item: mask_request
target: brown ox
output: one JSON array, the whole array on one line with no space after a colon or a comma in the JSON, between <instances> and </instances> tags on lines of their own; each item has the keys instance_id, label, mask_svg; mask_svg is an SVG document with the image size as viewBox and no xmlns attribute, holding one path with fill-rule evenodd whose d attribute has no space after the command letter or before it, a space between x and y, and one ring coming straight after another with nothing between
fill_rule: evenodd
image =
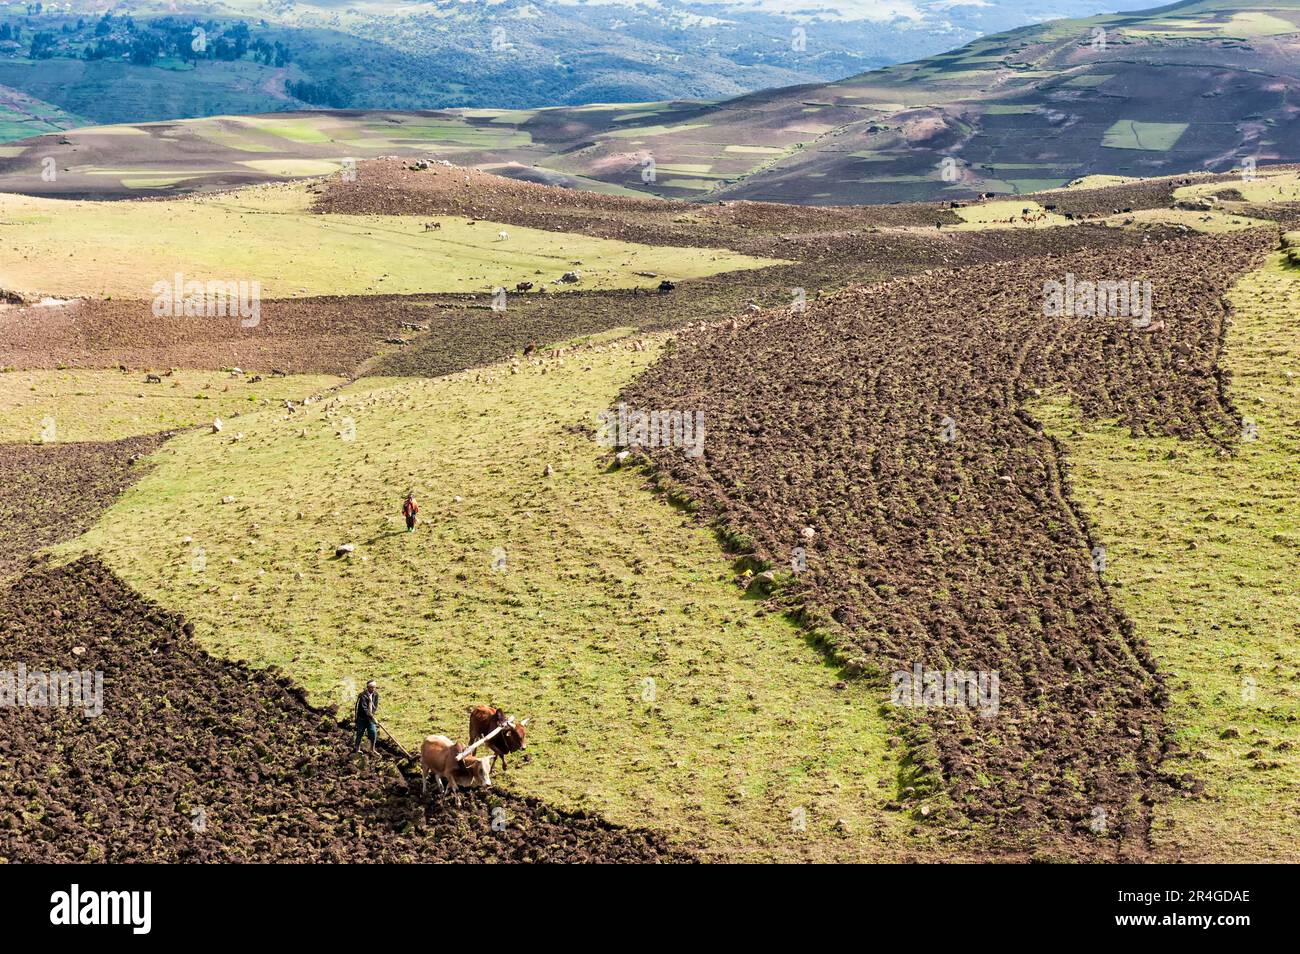
<instances>
[{"instance_id":1,"label":"brown ox","mask_svg":"<svg viewBox=\"0 0 1300 954\"><path fill-rule=\"evenodd\" d=\"M427 778L432 773L442 791L449 785L453 794L459 796L459 788L468 788L480 786L491 787L490 768L494 756L479 757L471 754L461 759L457 758L466 749L445 736L431 735L425 738L421 746L420 765L422 776L422 795L427 791Z\"/></svg>"},{"instance_id":2,"label":"brown ox","mask_svg":"<svg viewBox=\"0 0 1300 954\"><path fill-rule=\"evenodd\" d=\"M521 750L525 747L525 725L509 717L501 710L491 706L479 704L470 710L469 744L471 745L500 728L500 732L488 740L486 744L501 760L502 771L506 771L506 755Z\"/></svg>"}]
</instances>

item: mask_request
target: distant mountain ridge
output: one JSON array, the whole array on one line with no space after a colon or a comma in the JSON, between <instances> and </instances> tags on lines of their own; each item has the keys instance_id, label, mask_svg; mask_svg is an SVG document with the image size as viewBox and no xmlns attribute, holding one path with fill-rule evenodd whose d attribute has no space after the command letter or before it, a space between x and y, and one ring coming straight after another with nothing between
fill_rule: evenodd
<instances>
[{"instance_id":1,"label":"distant mountain ridge","mask_svg":"<svg viewBox=\"0 0 1300 954\"><path fill-rule=\"evenodd\" d=\"M508 125L530 138L530 148L469 153L463 158L484 164L514 162L515 174L537 176L536 169L679 198L746 198L810 204L873 203L961 198L982 192L1018 194L1059 187L1078 177L1095 174L1153 176L1191 170L1226 171L1242 163L1300 160L1300 0L1187 0L1151 10L1056 21L983 37L957 50L832 82L759 92L716 104L667 103L640 117L549 110L515 120L465 115L470 124Z\"/></svg>"},{"instance_id":2,"label":"distant mountain ridge","mask_svg":"<svg viewBox=\"0 0 1300 954\"><path fill-rule=\"evenodd\" d=\"M951 48L982 33L1050 16L1100 9L1107 0L1036 0L1028 7L1004 0L952 4L949 0L900 0L863 4L824 0L795 4L803 13L784 13L742 0L668 0L576 3L571 0L407 0L311 0L149 0L139 3L70 0L66 3L0 3L0 84L95 124L135 122L316 107L368 109L511 108L685 99L724 99L756 90L834 79Z\"/></svg>"},{"instance_id":3,"label":"distant mountain ridge","mask_svg":"<svg viewBox=\"0 0 1300 954\"><path fill-rule=\"evenodd\" d=\"M961 199L982 193L1021 194L1059 187L1086 175L1154 176L1192 171L1224 172L1251 163L1300 162L1300 0L1191 0L1155 10L1056 21L981 38L955 51L834 81L773 89L716 102L609 103L550 109L473 109L419 113L351 111L217 118L113 130L84 130L30 141L0 163L0 189L83 195L154 194L327 171L368 156L398 154L437 157L522 179L620 193L709 200L739 198L818 205ZM35 156L54 157L64 171L57 184L33 181ZM119 186L109 178L118 167L130 171Z\"/></svg>"}]
</instances>

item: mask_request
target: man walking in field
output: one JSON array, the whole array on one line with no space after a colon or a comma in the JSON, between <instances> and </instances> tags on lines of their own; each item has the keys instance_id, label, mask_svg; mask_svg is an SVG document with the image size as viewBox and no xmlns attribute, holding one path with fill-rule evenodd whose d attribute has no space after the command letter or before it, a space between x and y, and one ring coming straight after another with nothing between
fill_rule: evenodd
<instances>
[{"instance_id":1,"label":"man walking in field","mask_svg":"<svg viewBox=\"0 0 1300 954\"><path fill-rule=\"evenodd\" d=\"M376 715L379 704L379 696L376 682L372 680L367 683L365 690L358 695L355 712L356 732L355 753L362 753L362 736L369 737L371 745L370 752L376 754L378 727Z\"/></svg>"},{"instance_id":2,"label":"man walking in field","mask_svg":"<svg viewBox=\"0 0 1300 954\"><path fill-rule=\"evenodd\" d=\"M410 492L404 502L402 508L402 513L405 518L408 532L413 532L415 528L417 516L419 508L414 499L413 492Z\"/></svg>"}]
</instances>

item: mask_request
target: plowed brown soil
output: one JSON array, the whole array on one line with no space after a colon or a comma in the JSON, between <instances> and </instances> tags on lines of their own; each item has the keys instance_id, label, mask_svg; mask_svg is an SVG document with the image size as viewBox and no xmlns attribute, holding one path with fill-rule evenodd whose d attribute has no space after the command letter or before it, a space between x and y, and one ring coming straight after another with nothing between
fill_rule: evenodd
<instances>
[{"instance_id":1,"label":"plowed brown soil","mask_svg":"<svg viewBox=\"0 0 1300 954\"><path fill-rule=\"evenodd\" d=\"M770 203L739 201L700 205L657 199L613 196L541 185L466 168L433 163L425 170L410 169L410 160L382 159L360 163L354 182L333 178L322 184L314 210L322 213L375 214L454 215L556 231L572 231L601 237L661 245L727 247L744 250L754 232L774 234L888 226L933 225L937 221L955 224L959 218L940 204L928 203L884 206L801 207Z\"/></svg>"},{"instance_id":2,"label":"plowed brown soil","mask_svg":"<svg viewBox=\"0 0 1300 954\"><path fill-rule=\"evenodd\" d=\"M273 368L290 373L319 373L347 375L385 346L384 339L411 335L401 324L428 322L429 311L419 306L420 297L360 297L263 300L260 324L252 328L241 327L239 318L154 317L149 301L113 300L76 300L61 305L0 309L0 365L24 369L58 367L161 369L173 367L208 369L233 366L266 372Z\"/></svg>"},{"instance_id":3,"label":"plowed brown soil","mask_svg":"<svg viewBox=\"0 0 1300 954\"><path fill-rule=\"evenodd\" d=\"M499 790L475 790L459 804L433 796L422 802L419 781L402 775L394 758L349 756L351 737L328 712L312 709L289 679L210 657L193 643L182 620L138 596L100 564L84 559L63 568L33 570L0 595L0 668L13 670L20 661L30 671L83 670L104 672L103 715L89 719L78 709L0 707L0 862L500 862L649 862L689 860L648 833L616 828L590 815L559 812Z\"/></svg>"},{"instance_id":4,"label":"plowed brown soil","mask_svg":"<svg viewBox=\"0 0 1300 954\"><path fill-rule=\"evenodd\" d=\"M84 532L119 493L142 473L144 465L131 462L134 455L151 453L168 435L160 434L109 442L46 444L0 444L0 584L23 565L29 555L38 549L73 538Z\"/></svg>"},{"instance_id":5,"label":"plowed brown soil","mask_svg":"<svg viewBox=\"0 0 1300 954\"><path fill-rule=\"evenodd\" d=\"M1164 689L1146 648L1114 606L1092 562L1090 530L1071 505L1062 451L1022 407L1035 388L1066 387L1088 416L1117 417L1136 433L1167 433L1233 446L1241 421L1226 401L1218 359L1226 312L1222 296L1231 281L1277 243L1277 235L1260 231L1100 250L935 273L844 291L794 315L786 309L693 331L623 395L631 407L704 411L706 422L705 456L693 459L667 449L650 451L663 479L787 580L775 599L798 612L840 657L877 676L912 668L998 671L1001 682L1001 711L992 719L967 708L894 709L908 735L917 776L907 792L918 806L946 793L952 809L930 814L956 829L975 822L994 843L1030 845L1047 854L1140 857L1146 849L1149 811L1168 741L1162 719ZM1091 279L1149 279L1165 331L1139 332L1124 318L1045 318L1042 283L1069 273ZM791 577L792 552L807 550L807 570ZM943 439L945 417L956 427Z\"/></svg>"}]
</instances>

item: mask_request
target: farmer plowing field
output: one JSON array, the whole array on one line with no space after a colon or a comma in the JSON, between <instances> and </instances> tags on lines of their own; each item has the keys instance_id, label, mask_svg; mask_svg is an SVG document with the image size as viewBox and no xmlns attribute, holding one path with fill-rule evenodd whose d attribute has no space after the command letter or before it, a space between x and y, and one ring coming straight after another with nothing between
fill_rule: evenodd
<instances>
[{"instance_id":1,"label":"farmer plowing field","mask_svg":"<svg viewBox=\"0 0 1300 954\"><path fill-rule=\"evenodd\" d=\"M376 749L378 734L378 723L376 717L380 702L376 682L372 680L367 683L366 687L358 696L355 709L356 730L355 753L362 753L362 737L370 738L370 754L376 754Z\"/></svg>"},{"instance_id":2,"label":"farmer plowing field","mask_svg":"<svg viewBox=\"0 0 1300 954\"><path fill-rule=\"evenodd\" d=\"M410 753L377 719L379 696L376 682L371 680L357 698L355 709L356 733L355 753L363 753L362 740L367 737L371 740L370 754L377 754L378 733L382 730L408 762L418 765L421 773L422 794L427 791L428 776L433 775L441 792L449 788L454 795L462 788L491 787L491 763L499 756L504 771L506 755L524 750L528 718L520 720L493 706L480 704L470 708L469 745L463 745L444 735L430 734L423 739L418 758ZM476 757L475 751L486 744L494 754Z\"/></svg>"}]
</instances>

